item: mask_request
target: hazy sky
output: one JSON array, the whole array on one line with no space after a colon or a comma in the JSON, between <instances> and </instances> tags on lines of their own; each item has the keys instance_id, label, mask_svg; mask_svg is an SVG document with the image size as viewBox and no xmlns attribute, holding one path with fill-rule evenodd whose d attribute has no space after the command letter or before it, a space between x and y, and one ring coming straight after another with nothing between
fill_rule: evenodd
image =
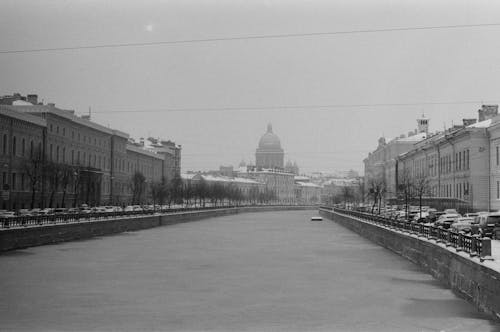
<instances>
[{"instance_id":1,"label":"hazy sky","mask_svg":"<svg viewBox=\"0 0 500 332\"><path fill-rule=\"evenodd\" d=\"M416 128L416 119L424 112L430 119L431 131L439 130L466 117L475 117L482 102L498 102L500 98L500 26L380 32L283 38L219 41L148 46L7 54L0 53L0 95L15 93L37 93L43 100L84 114L91 106L93 120L127 132L136 137L151 135L171 139L183 146L183 170L215 169L222 164L238 164L242 158L252 163L259 138L270 121L286 152L285 160L297 161L302 171L363 170L362 159L376 147L377 140L382 134L389 139ZM229 37L471 24L500 23L500 3L496 1L289 1L236 1L78 1L0 0L0 51L44 48L186 40ZM406 106L358 106L369 104L464 102L474 103ZM349 107L285 108L279 106L358 105ZM202 111L165 111L185 108L210 109ZM231 110L250 107L274 109Z\"/></svg>"}]
</instances>

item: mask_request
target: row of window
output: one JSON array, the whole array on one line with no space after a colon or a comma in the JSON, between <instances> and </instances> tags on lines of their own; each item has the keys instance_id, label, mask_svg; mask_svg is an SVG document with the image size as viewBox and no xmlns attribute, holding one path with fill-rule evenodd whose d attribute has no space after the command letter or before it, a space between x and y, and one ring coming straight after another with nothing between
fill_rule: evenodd
<instances>
[{"instance_id":1,"label":"row of window","mask_svg":"<svg viewBox=\"0 0 500 332\"><path fill-rule=\"evenodd\" d=\"M455 153L455 155L450 154L440 157L438 162L437 155L428 156L417 160L413 160L411 170L411 176L421 176L426 175L433 176L437 176L438 171L442 174L447 174L453 171L470 170L470 156L469 149L465 149ZM499 157L498 154L498 146L497 149L497 161Z\"/></svg>"},{"instance_id":2,"label":"row of window","mask_svg":"<svg viewBox=\"0 0 500 332\"><path fill-rule=\"evenodd\" d=\"M451 154L444 156L440 158L439 169L442 174L450 173L454 170L457 171L466 170L470 170L470 152L469 148L462 151L456 152L454 156Z\"/></svg>"},{"instance_id":3,"label":"row of window","mask_svg":"<svg viewBox=\"0 0 500 332\"><path fill-rule=\"evenodd\" d=\"M444 197L455 198L467 200L470 198L470 194L472 190L471 185L469 185L469 182L462 182L458 183L454 184L456 185L450 184L445 184L441 185L439 196Z\"/></svg>"},{"instance_id":4,"label":"row of window","mask_svg":"<svg viewBox=\"0 0 500 332\"><path fill-rule=\"evenodd\" d=\"M11 149L13 156L26 156L27 151L26 151L28 147L27 146L25 138L22 138L20 145L19 147L18 144L16 136L13 136L12 140ZM11 154L10 153L9 149L8 138L6 134L4 134L2 138L2 154L7 155ZM30 156L32 156L34 151L35 143L32 139L29 144L29 150ZM38 142L38 147L41 152L41 142Z\"/></svg>"},{"instance_id":5,"label":"row of window","mask_svg":"<svg viewBox=\"0 0 500 332\"><path fill-rule=\"evenodd\" d=\"M82 141L87 144L92 144L92 138L89 136L83 135L82 136L80 132L75 133L74 129L71 133L71 137L74 141L76 139L78 142ZM54 124L49 124L49 132L54 132L57 134L61 133L63 137L66 137L66 129L65 127L61 127L61 131L59 126L57 124L54 128ZM106 148L109 147L109 143L105 140L98 139L94 137L94 141L92 145Z\"/></svg>"}]
</instances>

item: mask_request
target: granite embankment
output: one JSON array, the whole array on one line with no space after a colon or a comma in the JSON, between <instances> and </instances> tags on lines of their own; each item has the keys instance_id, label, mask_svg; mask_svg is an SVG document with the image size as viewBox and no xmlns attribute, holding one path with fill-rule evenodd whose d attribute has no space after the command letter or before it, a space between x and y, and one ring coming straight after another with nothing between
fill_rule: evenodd
<instances>
[{"instance_id":1,"label":"granite embankment","mask_svg":"<svg viewBox=\"0 0 500 332\"><path fill-rule=\"evenodd\" d=\"M479 310L488 314L500 321L500 272L485 262L483 264L477 257L472 258L464 253L451 248L442 243L437 243L424 238L420 238L414 235L391 229L351 216L328 210L321 209L320 214L338 223L372 241L408 259L422 268L451 289L458 295L476 306Z\"/></svg>"},{"instance_id":2,"label":"granite embankment","mask_svg":"<svg viewBox=\"0 0 500 332\"><path fill-rule=\"evenodd\" d=\"M92 237L109 235L129 231L135 231L155 227L199 220L214 217L249 212L257 212L287 210L317 209L313 206L260 206L258 207L245 207L227 208L170 213L139 216L114 218L99 220L95 220L65 223L60 223L30 227L19 227L0 230L0 252L5 251L61 242L86 239Z\"/></svg>"}]
</instances>

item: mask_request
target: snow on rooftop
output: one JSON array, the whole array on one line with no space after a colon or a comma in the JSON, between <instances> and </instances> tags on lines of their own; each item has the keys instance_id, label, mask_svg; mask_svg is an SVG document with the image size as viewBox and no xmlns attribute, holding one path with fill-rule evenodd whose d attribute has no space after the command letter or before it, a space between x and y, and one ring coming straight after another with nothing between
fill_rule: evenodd
<instances>
[{"instance_id":1,"label":"snow on rooftop","mask_svg":"<svg viewBox=\"0 0 500 332\"><path fill-rule=\"evenodd\" d=\"M17 106L33 106L33 104L29 102L22 100L15 100L12 104L12 105Z\"/></svg>"},{"instance_id":2,"label":"snow on rooftop","mask_svg":"<svg viewBox=\"0 0 500 332\"><path fill-rule=\"evenodd\" d=\"M304 187L311 187L320 188L322 187L318 185L310 182L297 182L297 185Z\"/></svg>"},{"instance_id":3,"label":"snow on rooftop","mask_svg":"<svg viewBox=\"0 0 500 332\"><path fill-rule=\"evenodd\" d=\"M486 128L490 127L492 123L492 119L487 119L489 120L486 120L472 124L466 127L469 128Z\"/></svg>"},{"instance_id":4,"label":"snow on rooftop","mask_svg":"<svg viewBox=\"0 0 500 332\"><path fill-rule=\"evenodd\" d=\"M422 132L411 136L402 138L397 138L396 140L400 142L417 142L422 140L426 138L427 136L428 135L424 132Z\"/></svg>"}]
</instances>

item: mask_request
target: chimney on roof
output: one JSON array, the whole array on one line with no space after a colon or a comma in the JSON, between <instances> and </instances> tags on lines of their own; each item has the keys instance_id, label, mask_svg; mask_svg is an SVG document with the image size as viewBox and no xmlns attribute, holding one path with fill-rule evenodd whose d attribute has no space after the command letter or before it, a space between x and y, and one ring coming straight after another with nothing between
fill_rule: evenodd
<instances>
[{"instance_id":1,"label":"chimney on roof","mask_svg":"<svg viewBox=\"0 0 500 332\"><path fill-rule=\"evenodd\" d=\"M30 104L37 105L38 103L38 95L34 94L28 94L27 97L27 102L32 103Z\"/></svg>"},{"instance_id":2,"label":"chimney on roof","mask_svg":"<svg viewBox=\"0 0 500 332\"><path fill-rule=\"evenodd\" d=\"M141 137L140 140L140 146L144 147L145 143L145 141L143 137Z\"/></svg>"},{"instance_id":3,"label":"chimney on roof","mask_svg":"<svg viewBox=\"0 0 500 332\"><path fill-rule=\"evenodd\" d=\"M55 103L48 103L47 106L51 107L55 107Z\"/></svg>"},{"instance_id":4,"label":"chimney on roof","mask_svg":"<svg viewBox=\"0 0 500 332\"><path fill-rule=\"evenodd\" d=\"M476 123L478 121L475 119L470 118L472 119L463 119L463 124L464 126L468 126Z\"/></svg>"},{"instance_id":5,"label":"chimney on roof","mask_svg":"<svg viewBox=\"0 0 500 332\"><path fill-rule=\"evenodd\" d=\"M479 122L487 120L492 118L497 115L498 115L498 105L482 105L481 109L479 110L478 111Z\"/></svg>"}]
</instances>

